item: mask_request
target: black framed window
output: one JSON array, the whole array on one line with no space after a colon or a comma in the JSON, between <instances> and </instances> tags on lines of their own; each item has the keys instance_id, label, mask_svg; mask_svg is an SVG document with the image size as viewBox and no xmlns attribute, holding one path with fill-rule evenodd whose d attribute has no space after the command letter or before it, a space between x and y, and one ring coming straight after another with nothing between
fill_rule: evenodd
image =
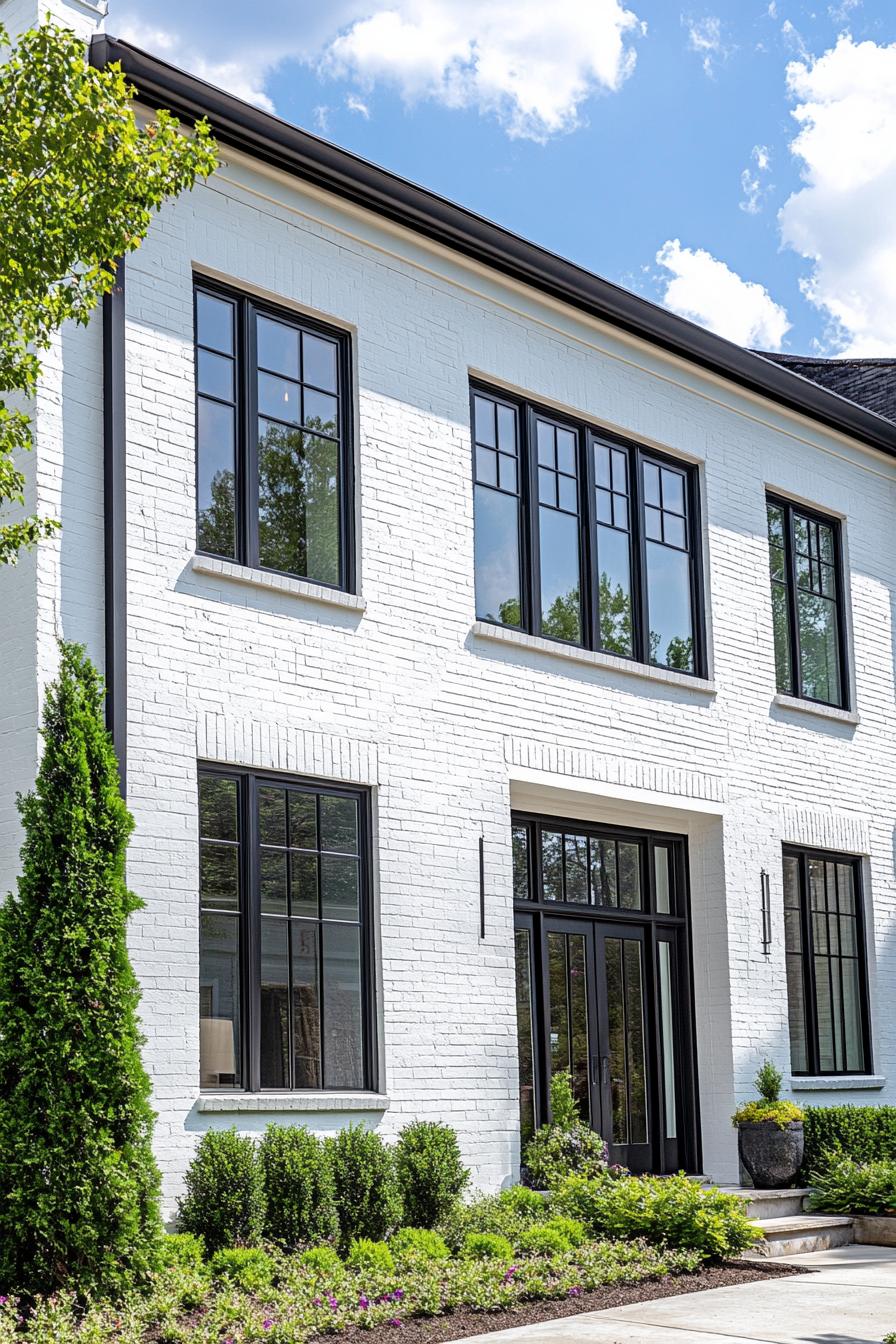
<instances>
[{"instance_id":1,"label":"black framed window","mask_svg":"<svg viewBox=\"0 0 896 1344\"><path fill-rule=\"evenodd\" d=\"M860 860L850 856L787 848L783 856L786 960L792 1073L805 1075L860 1074L871 1071L864 926Z\"/></svg>"},{"instance_id":2,"label":"black framed window","mask_svg":"<svg viewBox=\"0 0 896 1344\"><path fill-rule=\"evenodd\" d=\"M783 693L839 707L848 707L848 679L846 666L840 522L771 495L767 496L767 512L777 690Z\"/></svg>"},{"instance_id":3,"label":"black framed window","mask_svg":"<svg viewBox=\"0 0 896 1344\"><path fill-rule=\"evenodd\" d=\"M206 767L199 772L200 861L200 1085L205 1088L278 1089L361 1089L373 1086L370 934L369 919L368 797L364 792L298 780Z\"/></svg>"},{"instance_id":4,"label":"black framed window","mask_svg":"<svg viewBox=\"0 0 896 1344\"><path fill-rule=\"evenodd\" d=\"M476 385L471 390L474 460L476 618L646 663L702 675L705 671L696 469L569 419Z\"/></svg>"},{"instance_id":5,"label":"black framed window","mask_svg":"<svg viewBox=\"0 0 896 1344\"><path fill-rule=\"evenodd\" d=\"M342 333L202 280L194 285L196 358L197 474L197 550L342 589L352 586L352 464L350 450L349 341Z\"/></svg>"}]
</instances>

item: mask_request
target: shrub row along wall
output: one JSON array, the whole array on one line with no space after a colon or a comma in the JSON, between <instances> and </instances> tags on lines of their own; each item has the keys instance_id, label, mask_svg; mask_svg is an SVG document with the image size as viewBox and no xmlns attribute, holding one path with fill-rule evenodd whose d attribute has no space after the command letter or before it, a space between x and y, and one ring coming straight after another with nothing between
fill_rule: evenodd
<instances>
[{"instance_id":1,"label":"shrub row along wall","mask_svg":"<svg viewBox=\"0 0 896 1344\"><path fill-rule=\"evenodd\" d=\"M864 1106L843 1105L830 1107L808 1107L805 1111L805 1151L800 1179L807 1182L813 1172L822 1170L827 1164L827 1155L832 1153L843 1154L862 1162L885 1159L896 1160L896 1106Z\"/></svg>"}]
</instances>

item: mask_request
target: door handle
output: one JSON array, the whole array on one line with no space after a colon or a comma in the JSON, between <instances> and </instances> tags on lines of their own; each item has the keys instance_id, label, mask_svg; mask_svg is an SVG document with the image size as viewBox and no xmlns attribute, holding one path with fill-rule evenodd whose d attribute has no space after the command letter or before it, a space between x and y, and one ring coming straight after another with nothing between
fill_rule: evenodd
<instances>
[{"instance_id":1,"label":"door handle","mask_svg":"<svg viewBox=\"0 0 896 1344\"><path fill-rule=\"evenodd\" d=\"M598 1081L605 1087L610 1081L610 1056L597 1056L595 1055L591 1057L591 1081L594 1086L598 1085Z\"/></svg>"}]
</instances>

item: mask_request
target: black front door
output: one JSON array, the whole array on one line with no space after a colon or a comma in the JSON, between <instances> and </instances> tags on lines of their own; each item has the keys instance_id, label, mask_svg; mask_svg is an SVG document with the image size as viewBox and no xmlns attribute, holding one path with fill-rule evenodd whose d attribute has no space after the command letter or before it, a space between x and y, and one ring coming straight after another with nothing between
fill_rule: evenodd
<instances>
[{"instance_id":1,"label":"black front door","mask_svg":"<svg viewBox=\"0 0 896 1344\"><path fill-rule=\"evenodd\" d=\"M699 1159L688 962L684 841L679 837L604 829L545 818L514 817L518 1024L520 1047L521 1114L524 1137L548 1115L550 1076L568 1069L582 1117L609 1142L611 1160L637 1171L697 1170Z\"/></svg>"}]
</instances>

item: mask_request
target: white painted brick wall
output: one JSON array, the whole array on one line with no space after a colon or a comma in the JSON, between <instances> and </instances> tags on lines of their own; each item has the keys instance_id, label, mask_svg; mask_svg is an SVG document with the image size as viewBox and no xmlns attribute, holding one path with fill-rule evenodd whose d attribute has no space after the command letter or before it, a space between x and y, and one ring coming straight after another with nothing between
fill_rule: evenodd
<instances>
[{"instance_id":1,"label":"white painted brick wall","mask_svg":"<svg viewBox=\"0 0 896 1344\"><path fill-rule=\"evenodd\" d=\"M512 797L568 813L571 790L583 815L686 831L690 839L700 1082L706 1169L721 1180L737 1176L730 1112L766 1053L789 1069L782 939L781 841L820 844L866 854L876 1071L890 1074L896 1043L886 988L896 970L893 697L894 465L851 443L333 201L228 157L215 180L161 213L143 250L128 262L129 779L136 825L128 876L147 904L131 930L159 1120L158 1150L171 1203L199 1132L229 1118L198 1113L197 756L369 784L375 789L382 1083L392 1102L380 1125L388 1136L411 1116L452 1122L481 1186L510 1178L517 1159L516 1058L508 820ZM701 463L714 694L474 638L472 505L468 405L470 370ZM363 613L194 571L193 388L191 269L195 265L354 330ZM858 726L773 709L775 689L765 527L766 485L845 516ZM56 413L60 371L50 368L38 465L48 498L60 478L65 533L39 564L38 675L50 664L54 629L101 648L101 566L97 332L74 332L60 374L77 373L80 400ZM775 943L768 960L760 952L760 868L771 871ZM489 930L478 940L478 835L486 842ZM892 1078L881 1093L836 1094L857 1101L896 1098ZM329 1128L340 1118L321 1114L309 1122ZM266 1116L239 1119L257 1129Z\"/></svg>"}]
</instances>

